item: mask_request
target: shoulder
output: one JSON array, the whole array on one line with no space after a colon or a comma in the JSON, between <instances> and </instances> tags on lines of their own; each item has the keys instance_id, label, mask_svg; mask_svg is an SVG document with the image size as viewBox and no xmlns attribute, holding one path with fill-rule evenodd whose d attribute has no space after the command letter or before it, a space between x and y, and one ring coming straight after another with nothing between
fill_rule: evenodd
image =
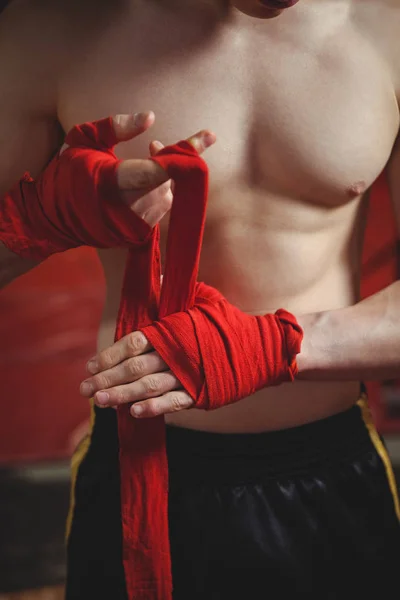
<instances>
[{"instance_id":1,"label":"shoulder","mask_svg":"<svg viewBox=\"0 0 400 600\"><path fill-rule=\"evenodd\" d=\"M35 110L48 113L55 105L57 71L60 65L63 26L54 8L47 12L44 2L40 0L36 4L29 0L13 0L0 15L0 74L3 93L1 99L3 103L7 101L23 105L29 110Z\"/></svg>"},{"instance_id":2,"label":"shoulder","mask_svg":"<svg viewBox=\"0 0 400 600\"><path fill-rule=\"evenodd\" d=\"M74 60L79 60L79 51L104 23L110 10L111 0L53 0L14 0L0 13L0 68L2 88L10 98L19 99L31 108L36 107L38 111L47 113L56 112L58 82Z\"/></svg>"},{"instance_id":3,"label":"shoulder","mask_svg":"<svg viewBox=\"0 0 400 600\"><path fill-rule=\"evenodd\" d=\"M394 86L400 102L400 0L350 0L351 18L355 26L365 37L369 38L371 43L387 65L393 80Z\"/></svg>"}]
</instances>

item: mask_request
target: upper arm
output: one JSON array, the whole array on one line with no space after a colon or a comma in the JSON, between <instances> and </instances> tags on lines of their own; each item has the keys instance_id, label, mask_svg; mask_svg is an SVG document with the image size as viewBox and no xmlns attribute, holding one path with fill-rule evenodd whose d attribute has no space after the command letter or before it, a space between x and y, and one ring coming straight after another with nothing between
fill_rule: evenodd
<instances>
[{"instance_id":1,"label":"upper arm","mask_svg":"<svg viewBox=\"0 0 400 600\"><path fill-rule=\"evenodd\" d=\"M48 52L52 39L46 39L46 32L40 28L40 10L31 15L31 0L14 0L0 15L0 198L18 181L25 171L29 171L33 176L42 170L60 143L60 132L56 116L56 73L54 69L54 53ZM34 262L20 259L0 243L0 288L16 277L34 266Z\"/></svg>"},{"instance_id":2,"label":"upper arm","mask_svg":"<svg viewBox=\"0 0 400 600\"><path fill-rule=\"evenodd\" d=\"M39 8L34 14L29 0L14 0L0 16L0 195L6 193L25 171L29 171L34 175L44 167L59 143L59 131L56 115L56 74L54 55L57 49L51 47L52 41L51 36L47 37L47 24L41 16Z\"/></svg>"}]
</instances>

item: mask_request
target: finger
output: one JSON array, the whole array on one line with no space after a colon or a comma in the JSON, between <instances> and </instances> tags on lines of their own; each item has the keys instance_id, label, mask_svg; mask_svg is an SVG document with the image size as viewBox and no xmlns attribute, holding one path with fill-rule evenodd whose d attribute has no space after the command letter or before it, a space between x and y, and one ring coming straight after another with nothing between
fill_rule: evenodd
<instances>
[{"instance_id":1,"label":"finger","mask_svg":"<svg viewBox=\"0 0 400 600\"><path fill-rule=\"evenodd\" d=\"M101 390L107 390L109 388L136 381L145 376L155 373L163 372L170 369L157 352L151 352L140 356L128 359L112 368L99 373L83 382L80 387L80 392L82 396L89 397Z\"/></svg>"},{"instance_id":2,"label":"finger","mask_svg":"<svg viewBox=\"0 0 400 600\"><path fill-rule=\"evenodd\" d=\"M158 194L159 198L155 203L149 205L142 217L146 221L150 227L153 227L171 210L173 201L173 195L171 189L162 195ZM136 211L136 205L135 207L135 213Z\"/></svg>"},{"instance_id":3,"label":"finger","mask_svg":"<svg viewBox=\"0 0 400 600\"><path fill-rule=\"evenodd\" d=\"M157 397L174 390L179 389L182 387L179 381L170 370L165 372L153 374L142 378L135 382L111 388L106 391L102 390L96 393L94 397L95 404L100 407L106 407L117 406L128 403L137 402L145 399Z\"/></svg>"},{"instance_id":4,"label":"finger","mask_svg":"<svg viewBox=\"0 0 400 600\"><path fill-rule=\"evenodd\" d=\"M164 145L160 142L156 140L157 141L152 141L149 146L150 154L151 156L155 156L160 150L164 148Z\"/></svg>"},{"instance_id":5,"label":"finger","mask_svg":"<svg viewBox=\"0 0 400 600\"><path fill-rule=\"evenodd\" d=\"M155 162L151 160L141 159L130 159L121 162L117 170L117 177L118 185L121 190L134 190L138 191L145 190L149 191L156 188L169 179L166 171ZM192 145L200 155L208 148L216 142L216 135L208 130L202 130L185 140Z\"/></svg>"},{"instance_id":6,"label":"finger","mask_svg":"<svg viewBox=\"0 0 400 600\"><path fill-rule=\"evenodd\" d=\"M122 192L121 196L124 202L129 205L134 212L147 223L150 227L154 227L165 215L172 208L173 196L171 189L170 180L137 200L132 200L132 192Z\"/></svg>"},{"instance_id":7,"label":"finger","mask_svg":"<svg viewBox=\"0 0 400 600\"><path fill-rule=\"evenodd\" d=\"M212 132L208 130L202 130L190 137L186 141L193 146L198 153L201 154L208 148L213 145L216 141L216 135Z\"/></svg>"},{"instance_id":8,"label":"finger","mask_svg":"<svg viewBox=\"0 0 400 600\"><path fill-rule=\"evenodd\" d=\"M141 192L141 194L130 190L126 191L121 191L121 196L126 204L130 204L134 205L134 211L143 218L143 215L147 212L147 208L157 202L171 190L171 180L170 180L163 183L158 187L147 193Z\"/></svg>"},{"instance_id":9,"label":"finger","mask_svg":"<svg viewBox=\"0 0 400 600\"><path fill-rule=\"evenodd\" d=\"M165 215L172 207L173 196L171 190L172 184L172 180L169 179L154 189L147 193L129 190L127 191L121 191L121 196L124 202L141 218L147 222L150 227L154 227ZM164 146L160 141L154 140L149 145L150 155L155 156Z\"/></svg>"},{"instance_id":10,"label":"finger","mask_svg":"<svg viewBox=\"0 0 400 600\"><path fill-rule=\"evenodd\" d=\"M155 116L152 111L147 111L134 114L121 114L113 117L113 126L118 142L121 142L129 140L139 135L148 129L154 124Z\"/></svg>"},{"instance_id":11,"label":"finger","mask_svg":"<svg viewBox=\"0 0 400 600\"><path fill-rule=\"evenodd\" d=\"M155 116L152 111L143 112L134 114L123 114L112 116L113 126L118 143L129 140L139 135L148 129L154 124ZM64 143L59 152L60 157L70 146L69 145Z\"/></svg>"},{"instance_id":12,"label":"finger","mask_svg":"<svg viewBox=\"0 0 400 600\"><path fill-rule=\"evenodd\" d=\"M138 418L150 418L165 414L175 413L193 407L194 403L193 399L184 391L173 391L162 396L134 404L130 410L132 416Z\"/></svg>"},{"instance_id":13,"label":"finger","mask_svg":"<svg viewBox=\"0 0 400 600\"><path fill-rule=\"evenodd\" d=\"M154 161L147 159L128 159L120 163L117 170L117 181L118 185L121 190L133 190L140 191L147 190L149 191L168 181L169 177L166 171Z\"/></svg>"},{"instance_id":14,"label":"finger","mask_svg":"<svg viewBox=\"0 0 400 600\"><path fill-rule=\"evenodd\" d=\"M148 193L138 198L138 192L124 191L120 193L124 202L131 207L138 216L147 222L150 227L154 227L165 215L172 207L173 196L172 191L172 180L168 180ZM156 140L149 144L150 155L155 156L165 146L160 142Z\"/></svg>"},{"instance_id":15,"label":"finger","mask_svg":"<svg viewBox=\"0 0 400 600\"><path fill-rule=\"evenodd\" d=\"M64 143L59 152L59 156L61 156L63 153L64 152L70 147L68 144Z\"/></svg>"},{"instance_id":16,"label":"finger","mask_svg":"<svg viewBox=\"0 0 400 600\"><path fill-rule=\"evenodd\" d=\"M153 349L145 336L140 332L132 332L122 338L111 346L88 361L87 366L87 370L90 374L94 375L101 371L111 368L129 358L149 352Z\"/></svg>"}]
</instances>

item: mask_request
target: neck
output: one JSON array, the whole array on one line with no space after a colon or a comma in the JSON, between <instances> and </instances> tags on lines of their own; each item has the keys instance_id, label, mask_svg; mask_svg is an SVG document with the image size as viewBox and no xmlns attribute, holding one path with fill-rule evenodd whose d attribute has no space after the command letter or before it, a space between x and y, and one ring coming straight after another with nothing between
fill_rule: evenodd
<instances>
[{"instance_id":1,"label":"neck","mask_svg":"<svg viewBox=\"0 0 400 600\"><path fill-rule=\"evenodd\" d=\"M153 0L154 3L171 10L178 10L182 13L193 13L197 14L202 13L207 13L210 15L221 16L227 16L230 12L232 2L229 0Z\"/></svg>"},{"instance_id":2,"label":"neck","mask_svg":"<svg viewBox=\"0 0 400 600\"><path fill-rule=\"evenodd\" d=\"M150 0L156 5L169 12L173 12L187 19L193 18L195 20L205 18L210 24L228 20L234 15L234 10L237 10L249 16L264 19L272 18L280 15L284 11L280 8L274 8L275 4L278 0L266 0L267 4L263 4L261 0ZM279 0L288 6L296 4L300 0Z\"/></svg>"}]
</instances>

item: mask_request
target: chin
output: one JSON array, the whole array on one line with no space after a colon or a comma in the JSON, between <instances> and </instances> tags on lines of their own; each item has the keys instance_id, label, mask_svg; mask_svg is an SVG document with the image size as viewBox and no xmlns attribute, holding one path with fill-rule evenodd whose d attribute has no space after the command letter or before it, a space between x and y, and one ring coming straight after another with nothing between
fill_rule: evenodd
<instances>
[{"instance_id":1,"label":"chin","mask_svg":"<svg viewBox=\"0 0 400 600\"><path fill-rule=\"evenodd\" d=\"M233 4L240 12L259 19L269 19L276 18L288 9L297 4L299 0L265 0L262 2L259 0L233 0Z\"/></svg>"},{"instance_id":2,"label":"chin","mask_svg":"<svg viewBox=\"0 0 400 600\"><path fill-rule=\"evenodd\" d=\"M242 13L254 18L261 19L270 19L278 17L283 11L283 9L269 8L263 6L257 5L253 7L244 7L240 5L235 4L235 7Z\"/></svg>"},{"instance_id":3,"label":"chin","mask_svg":"<svg viewBox=\"0 0 400 600\"><path fill-rule=\"evenodd\" d=\"M258 0L258 3L264 7L268 10L284 10L289 8L293 6L299 2L299 0Z\"/></svg>"}]
</instances>

